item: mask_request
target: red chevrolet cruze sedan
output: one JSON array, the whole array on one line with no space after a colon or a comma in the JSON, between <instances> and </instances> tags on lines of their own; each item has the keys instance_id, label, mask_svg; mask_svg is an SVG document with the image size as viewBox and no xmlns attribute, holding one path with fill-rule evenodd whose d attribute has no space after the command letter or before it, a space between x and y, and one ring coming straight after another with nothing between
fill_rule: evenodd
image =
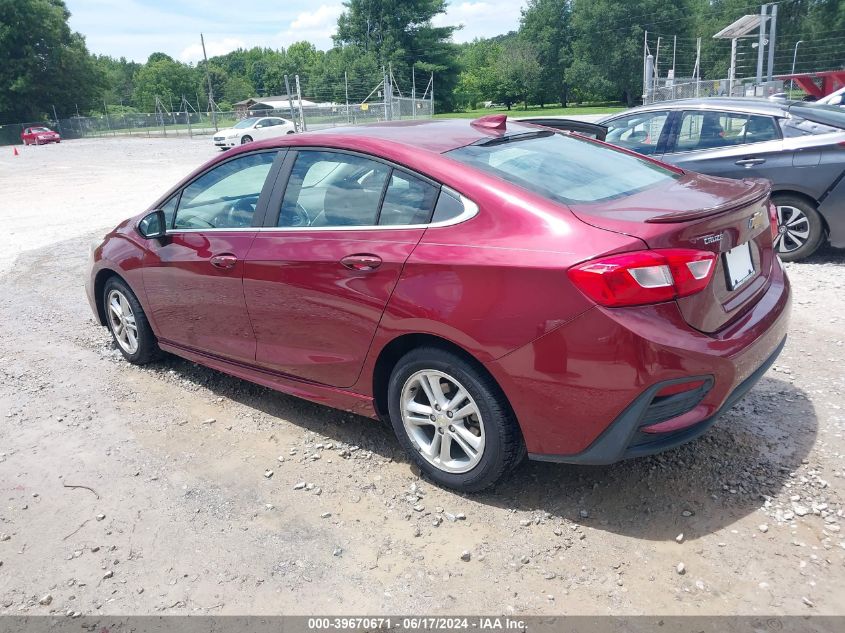
<instances>
[{"instance_id":1,"label":"red chevrolet cruze sedan","mask_svg":"<svg viewBox=\"0 0 845 633\"><path fill-rule=\"evenodd\" d=\"M773 250L769 190L765 182L727 180L687 172L584 137L490 116L474 121L434 120L381 124L288 136L236 148L208 162L160 198L149 210L120 224L95 248L86 290L98 321L109 328L119 349L131 363L147 363L162 350L283 392L389 422L412 460L438 484L472 492L491 485L523 458L600 465L672 448L698 436L753 386L779 354L785 342L790 304L789 282Z\"/></svg>"}]
</instances>

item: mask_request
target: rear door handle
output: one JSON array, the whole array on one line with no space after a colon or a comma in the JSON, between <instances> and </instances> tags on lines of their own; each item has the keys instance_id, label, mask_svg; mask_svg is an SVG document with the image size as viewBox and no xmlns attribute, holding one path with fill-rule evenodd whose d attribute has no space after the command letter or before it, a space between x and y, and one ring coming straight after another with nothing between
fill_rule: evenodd
<instances>
[{"instance_id":1,"label":"rear door handle","mask_svg":"<svg viewBox=\"0 0 845 633\"><path fill-rule=\"evenodd\" d=\"M237 257L231 254L223 254L211 257L210 261L213 266L220 269L230 269L234 268L238 261Z\"/></svg>"},{"instance_id":2,"label":"rear door handle","mask_svg":"<svg viewBox=\"0 0 845 633\"><path fill-rule=\"evenodd\" d=\"M746 158L744 159L740 159L735 162L736 165L745 166L746 168L750 167L754 165L762 164L766 162L766 158Z\"/></svg>"},{"instance_id":3,"label":"rear door handle","mask_svg":"<svg viewBox=\"0 0 845 633\"><path fill-rule=\"evenodd\" d=\"M382 259L376 255L368 254L354 254L343 257L340 262L343 266L351 270L360 271L371 271L377 269L382 263Z\"/></svg>"}]
</instances>

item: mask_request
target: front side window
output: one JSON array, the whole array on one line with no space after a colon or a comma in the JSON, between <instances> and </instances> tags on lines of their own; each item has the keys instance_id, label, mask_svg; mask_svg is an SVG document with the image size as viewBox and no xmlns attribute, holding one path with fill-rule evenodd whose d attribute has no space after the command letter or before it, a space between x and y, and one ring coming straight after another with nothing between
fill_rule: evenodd
<instances>
[{"instance_id":1,"label":"front side window","mask_svg":"<svg viewBox=\"0 0 845 633\"><path fill-rule=\"evenodd\" d=\"M649 155L656 153L661 134L669 115L668 111L658 111L656 112L642 112L619 118L606 123L608 130L606 138L607 142L642 154Z\"/></svg>"},{"instance_id":2,"label":"front side window","mask_svg":"<svg viewBox=\"0 0 845 633\"><path fill-rule=\"evenodd\" d=\"M447 156L535 192L547 198L565 203L594 202L622 197L679 177L676 172L644 159L599 144L579 136L546 132L507 139L466 146L446 153Z\"/></svg>"},{"instance_id":3,"label":"front side window","mask_svg":"<svg viewBox=\"0 0 845 633\"><path fill-rule=\"evenodd\" d=\"M326 227L369 226L376 225L383 191L392 169L383 163L344 153L325 151L303 151L298 154L291 173L281 207L278 223L279 227L301 227L305 226Z\"/></svg>"},{"instance_id":4,"label":"front side window","mask_svg":"<svg viewBox=\"0 0 845 633\"><path fill-rule=\"evenodd\" d=\"M250 118L247 118L240 121L233 126L234 129L243 129L252 127L258 119L254 117Z\"/></svg>"},{"instance_id":5,"label":"front side window","mask_svg":"<svg viewBox=\"0 0 845 633\"><path fill-rule=\"evenodd\" d=\"M223 163L202 175L184 189L175 214L174 229L211 229L244 228L251 226L258 199L277 152L263 152L243 156Z\"/></svg>"}]
</instances>

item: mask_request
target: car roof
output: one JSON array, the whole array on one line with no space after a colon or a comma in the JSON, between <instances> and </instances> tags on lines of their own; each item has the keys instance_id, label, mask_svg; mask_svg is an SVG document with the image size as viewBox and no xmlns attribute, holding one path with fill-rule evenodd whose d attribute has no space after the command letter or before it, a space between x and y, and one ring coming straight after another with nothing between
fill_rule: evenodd
<instances>
[{"instance_id":1,"label":"car roof","mask_svg":"<svg viewBox=\"0 0 845 633\"><path fill-rule=\"evenodd\" d=\"M635 108L621 113L617 113L607 119L616 118L622 114L626 115L640 111L645 112L659 110L677 110L693 108L703 110L726 110L752 114L760 114L772 116L785 116L792 104L799 103L806 105L802 102L791 102L787 101L775 102L763 98L743 97L709 97L705 98L692 98L663 101Z\"/></svg>"},{"instance_id":2,"label":"car roof","mask_svg":"<svg viewBox=\"0 0 845 633\"><path fill-rule=\"evenodd\" d=\"M346 127L339 127L304 133L296 135L297 144L302 144L310 139L316 144L320 144L322 136L329 135L336 139L345 138L351 143L362 138L385 141L418 149L441 153L462 147L478 141L501 137L520 132L536 131L536 127L508 119L504 128L495 129L474 124L474 119L420 119L366 124Z\"/></svg>"}]
</instances>

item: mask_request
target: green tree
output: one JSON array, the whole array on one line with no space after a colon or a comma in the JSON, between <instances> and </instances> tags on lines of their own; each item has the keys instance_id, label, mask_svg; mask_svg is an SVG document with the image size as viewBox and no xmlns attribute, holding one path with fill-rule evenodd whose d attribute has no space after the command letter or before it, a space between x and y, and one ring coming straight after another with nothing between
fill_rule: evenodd
<instances>
[{"instance_id":1,"label":"green tree","mask_svg":"<svg viewBox=\"0 0 845 633\"><path fill-rule=\"evenodd\" d=\"M411 72L420 72L423 76L434 71L437 88L438 105L442 109L449 109L452 105L452 93L457 83L459 68L457 62L457 49L450 39L457 27L447 26L438 27L433 25L432 19L446 10L446 0L345 0L345 10L339 18L335 41L338 46L352 46L373 56L378 64L392 67L396 85L405 95L410 91L412 83Z\"/></svg>"},{"instance_id":2,"label":"green tree","mask_svg":"<svg viewBox=\"0 0 845 633\"><path fill-rule=\"evenodd\" d=\"M77 104L84 109L91 108L104 86L104 76L93 57L88 53L83 36L70 30L67 22L70 14L62 0L0 0L0 95L0 121L25 121L52 116L53 105L61 116L67 116L74 112Z\"/></svg>"},{"instance_id":3,"label":"green tree","mask_svg":"<svg viewBox=\"0 0 845 633\"><path fill-rule=\"evenodd\" d=\"M550 102L558 102L565 107L567 102L567 86L565 80L565 71L571 63L572 53L571 0L529 0L522 12L519 37L535 46L538 61L541 67L540 85L537 95L540 105Z\"/></svg>"},{"instance_id":4,"label":"green tree","mask_svg":"<svg viewBox=\"0 0 845 633\"><path fill-rule=\"evenodd\" d=\"M514 103L522 101L526 110L530 102L535 101L540 86L541 68L536 50L532 44L518 39L505 44L502 48L495 62L496 86L496 100L505 104L509 111Z\"/></svg>"},{"instance_id":5,"label":"green tree","mask_svg":"<svg viewBox=\"0 0 845 633\"><path fill-rule=\"evenodd\" d=\"M609 100L621 100L630 106L634 105L642 93L643 46L645 31L675 34L680 38L690 39L693 33L694 13L691 3L701 0L629 0L623 3L616 0L572 0L572 24L574 31L572 46L573 59L577 61L566 71L565 78L570 86L583 90L583 78L589 78L593 89L602 89L602 94L594 96Z\"/></svg>"},{"instance_id":6,"label":"green tree","mask_svg":"<svg viewBox=\"0 0 845 633\"><path fill-rule=\"evenodd\" d=\"M156 98L160 99L164 106L169 109L171 101L175 107L180 102L183 95L187 97L194 95L197 84L196 69L176 61L162 53L152 53L147 62L138 72L135 77L135 101L142 110L152 112L156 106Z\"/></svg>"}]
</instances>

